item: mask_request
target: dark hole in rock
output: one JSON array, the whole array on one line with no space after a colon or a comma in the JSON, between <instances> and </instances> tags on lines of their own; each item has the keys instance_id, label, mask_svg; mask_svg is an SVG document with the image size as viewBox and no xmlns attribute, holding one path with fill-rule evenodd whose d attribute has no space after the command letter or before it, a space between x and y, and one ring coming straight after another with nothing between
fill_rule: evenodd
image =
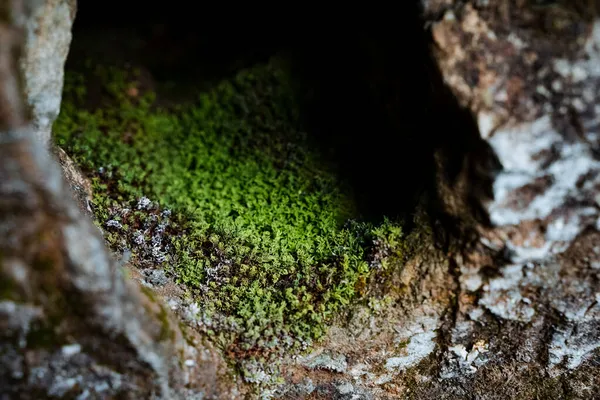
<instances>
[{"instance_id":1,"label":"dark hole in rock","mask_svg":"<svg viewBox=\"0 0 600 400\"><path fill-rule=\"evenodd\" d=\"M115 64L133 62L146 66L155 82L168 81L192 93L208 89L218 81L232 76L239 70L267 60L272 55L283 54L290 59L300 87L309 134L314 144L322 148L340 168L343 177L351 186L362 218L378 222L384 217L404 217L410 225L417 203L425 198L430 212L435 213L448 229L457 222L440 212L445 199L440 199L435 186L440 179L453 183L466 165L469 177L468 200L476 217L485 222L488 218L479 203L491 194L491 171L498 168L493 156L479 136L473 115L461 107L445 85L431 55L429 33L420 17L420 1L404 2L400 13L381 10L376 19L333 19L325 22L296 17L293 11L255 18L247 16L245 22L233 21L222 14L196 11L188 2L157 3L129 2L127 9L115 0L99 2L80 2L74 29L74 39L67 66L78 64L94 54ZM434 158L435 151L442 154L443 166L436 168Z\"/></svg>"}]
</instances>

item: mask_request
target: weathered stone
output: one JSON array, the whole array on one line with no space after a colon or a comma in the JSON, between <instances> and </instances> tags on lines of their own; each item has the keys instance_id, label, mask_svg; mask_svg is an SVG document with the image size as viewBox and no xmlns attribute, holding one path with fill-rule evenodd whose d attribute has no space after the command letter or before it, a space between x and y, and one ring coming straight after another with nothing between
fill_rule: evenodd
<instances>
[{"instance_id":1,"label":"weathered stone","mask_svg":"<svg viewBox=\"0 0 600 400\"><path fill-rule=\"evenodd\" d=\"M489 224L477 225L478 243L454 256L460 290L440 374L447 381L439 387L454 387L452 380L464 382L469 375L468 395L487 393L484 387L497 379L490 372L495 370L515 377L523 391L533 395L555 390L552 385L568 386L574 378L573 371L596 363L600 343L596 340L599 322L596 299L598 283L585 278L594 272L589 261L598 257L585 255L575 249L590 246L596 239L599 210L595 203L600 184L597 90L600 82L597 65L600 59L600 20L595 20L591 2L560 3L539 8L530 2L472 2L448 7L431 26L435 57L445 82L460 103L476 117L481 137L499 161L499 167L491 170L491 199L479 199L489 217ZM520 371L540 376L549 375L556 381L538 385ZM471 179L465 187L475 187L486 183Z\"/></svg>"},{"instance_id":2,"label":"weathered stone","mask_svg":"<svg viewBox=\"0 0 600 400\"><path fill-rule=\"evenodd\" d=\"M76 13L76 0L29 0L23 3L26 10L25 17L18 21L24 32L25 42L19 64L23 80L24 97L28 106L37 138L45 144L49 144L51 137L51 127L60 110L64 75L64 65L68 54L72 36L71 29Z\"/></svg>"},{"instance_id":3,"label":"weathered stone","mask_svg":"<svg viewBox=\"0 0 600 400\"><path fill-rule=\"evenodd\" d=\"M92 211L90 205L92 198L92 191L90 182L84 176L68 155L60 148L56 146L55 151L58 160L62 168L64 176L69 185L75 199L81 211L91 216Z\"/></svg>"},{"instance_id":4,"label":"weathered stone","mask_svg":"<svg viewBox=\"0 0 600 400\"><path fill-rule=\"evenodd\" d=\"M444 79L462 104L470 109L477 118L481 135L496 155L502 167L493 181L493 199L485 205L495 229L494 234L516 264L544 260L566 249L572 240L587 227L595 225L600 214L594 197L600 189L600 163L598 149L600 141L597 130L599 114L597 90L600 84L600 20L593 21L583 9L579 15L575 6L565 5L538 8L507 3L501 7L491 5L477 8L470 3L446 11L441 20L432 25L432 34L436 47L436 56Z\"/></svg>"}]
</instances>

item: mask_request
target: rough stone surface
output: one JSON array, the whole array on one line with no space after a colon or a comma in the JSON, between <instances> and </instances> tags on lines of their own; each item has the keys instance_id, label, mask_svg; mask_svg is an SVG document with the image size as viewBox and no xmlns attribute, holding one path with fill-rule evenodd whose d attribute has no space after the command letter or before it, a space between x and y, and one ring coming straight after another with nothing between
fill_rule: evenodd
<instances>
[{"instance_id":1,"label":"rough stone surface","mask_svg":"<svg viewBox=\"0 0 600 400\"><path fill-rule=\"evenodd\" d=\"M47 146L51 146L51 133L52 125L59 113L62 95L65 62L68 54L72 36L71 30L76 14L77 0L29 0L22 3L25 12L23 18L16 19L15 23L22 29L24 43L19 60L19 66L23 83L21 87L29 115L37 139ZM69 183L81 209L87 213L91 213L88 204L88 200L91 196L91 189L89 184L65 152L57 147L56 154L64 171L64 175Z\"/></svg>"},{"instance_id":2,"label":"rough stone surface","mask_svg":"<svg viewBox=\"0 0 600 400\"><path fill-rule=\"evenodd\" d=\"M24 31L25 42L21 59L19 64L23 78L24 95L31 114L32 122L36 132L36 137L45 144L50 143L52 125L60 110L64 75L64 66L72 38L71 29L76 13L77 0L29 0L23 3L27 11L26 17L18 21Z\"/></svg>"},{"instance_id":3,"label":"rough stone surface","mask_svg":"<svg viewBox=\"0 0 600 400\"><path fill-rule=\"evenodd\" d=\"M547 259L565 250L574 238L587 228L597 224L599 209L594 199L600 189L600 165L597 94L600 81L600 20L592 20L593 9L579 9L572 3L538 8L506 2L505 6L479 6L474 2L445 11L440 20L432 25L432 34L436 47L436 57L445 80L462 104L470 109L477 118L481 136L490 146L502 167L493 181L493 200L485 205L495 231L511 260L517 264Z\"/></svg>"},{"instance_id":4,"label":"rough stone surface","mask_svg":"<svg viewBox=\"0 0 600 400\"><path fill-rule=\"evenodd\" d=\"M600 190L600 175L597 92L600 82L598 68L600 57L600 21L594 18L593 3L560 3L551 7L542 8L509 2L503 7L468 4L445 11L441 19L432 25L432 35L437 47L436 56L445 80L461 102L476 116L481 136L489 145L501 165L492 183L493 199L485 204L492 225L480 231L480 245L469 255L459 258L461 291L457 323L452 332L452 349L461 346L461 359L470 359L467 350L492 315L500 323L499 332L513 332L512 323L523 324L520 335L528 350L520 346L515 356L524 350L523 362L536 362L539 368L553 377L564 374L597 357L598 340L597 283L584 277L596 274L587 260L597 258L590 247L589 255L573 250L597 241L599 210L595 200ZM446 376L458 376L463 371L450 354ZM487 264L497 270L491 276L484 272ZM485 359L492 359L493 351L486 350Z\"/></svg>"},{"instance_id":5,"label":"rough stone surface","mask_svg":"<svg viewBox=\"0 0 600 400\"><path fill-rule=\"evenodd\" d=\"M62 168L64 176L69 185L75 199L81 211L90 216L92 215L92 211L90 205L92 197L92 190L91 185L88 179L86 179L79 169L65 152L61 148L57 147L55 149L56 156Z\"/></svg>"},{"instance_id":6,"label":"rough stone surface","mask_svg":"<svg viewBox=\"0 0 600 400\"><path fill-rule=\"evenodd\" d=\"M328 398L352 399L393 398L409 394L411 385L423 379L431 379L424 371L429 371L427 366L439 350L439 332L446 310L450 305L452 291L456 286L448 271L448 263L444 256L431 246L394 273L393 279L396 290L381 296L375 296L366 303L353 306L351 311L330 328L325 340L313 347L308 355L289 360L284 370L288 384L283 386L278 394L282 398L303 398L295 396L317 393ZM419 366L425 366L422 372L417 372ZM421 237L424 242L432 240Z\"/></svg>"}]
</instances>

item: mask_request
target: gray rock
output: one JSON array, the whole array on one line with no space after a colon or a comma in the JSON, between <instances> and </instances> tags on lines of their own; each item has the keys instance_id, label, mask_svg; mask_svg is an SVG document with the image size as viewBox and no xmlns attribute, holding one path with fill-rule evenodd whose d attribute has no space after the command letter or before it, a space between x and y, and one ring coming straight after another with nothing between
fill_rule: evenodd
<instances>
[{"instance_id":1,"label":"gray rock","mask_svg":"<svg viewBox=\"0 0 600 400\"><path fill-rule=\"evenodd\" d=\"M146 276L145 281L150 284L156 286L164 286L168 281L167 277L164 270L160 269L151 269L153 270L148 270L144 271L144 275Z\"/></svg>"},{"instance_id":2,"label":"gray rock","mask_svg":"<svg viewBox=\"0 0 600 400\"><path fill-rule=\"evenodd\" d=\"M26 17L19 21L25 32L25 42L22 55L19 64L23 78L25 100L29 108L37 138L47 145L50 141L52 125L60 110L64 76L64 65L68 54L72 36L71 29L76 13L76 0L29 0L24 2L26 9Z\"/></svg>"}]
</instances>

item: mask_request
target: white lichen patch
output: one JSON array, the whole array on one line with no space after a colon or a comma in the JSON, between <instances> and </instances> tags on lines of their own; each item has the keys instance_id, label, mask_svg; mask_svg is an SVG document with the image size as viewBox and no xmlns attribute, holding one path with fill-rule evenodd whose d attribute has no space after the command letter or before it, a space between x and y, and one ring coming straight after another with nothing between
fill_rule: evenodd
<instances>
[{"instance_id":1,"label":"white lichen patch","mask_svg":"<svg viewBox=\"0 0 600 400\"><path fill-rule=\"evenodd\" d=\"M418 364L423 359L433 352L436 345L434 341L437 335L433 330L428 332L424 332L413 335L408 343L401 353L401 356L392 357L387 359L385 366L388 370L404 370Z\"/></svg>"},{"instance_id":2,"label":"white lichen patch","mask_svg":"<svg viewBox=\"0 0 600 400\"><path fill-rule=\"evenodd\" d=\"M305 357L300 360L301 364L310 369L321 369L340 373L344 373L348 369L348 364L346 358L343 354L337 354L322 353L318 354L312 354Z\"/></svg>"},{"instance_id":3,"label":"white lichen patch","mask_svg":"<svg viewBox=\"0 0 600 400\"><path fill-rule=\"evenodd\" d=\"M248 359L241 362L242 376L244 381L248 383L263 385L261 389L261 399L269 399L273 398L276 389L272 388L278 383L280 383L281 377L279 369L277 364L273 363L268 364L257 360Z\"/></svg>"},{"instance_id":4,"label":"white lichen patch","mask_svg":"<svg viewBox=\"0 0 600 400\"><path fill-rule=\"evenodd\" d=\"M435 340L437 336L437 329L439 325L439 320L437 316L427 316L417 320L412 324L402 328L394 341L402 347L399 351L397 355L386 360L385 367L390 371L402 371L415 366L434 351L436 346Z\"/></svg>"},{"instance_id":5,"label":"white lichen patch","mask_svg":"<svg viewBox=\"0 0 600 400\"><path fill-rule=\"evenodd\" d=\"M554 331L548 347L548 369L550 374L555 376L567 370L574 370L591 357L600 346L600 292L593 272L587 279L565 280L560 282L557 288L564 295L552 296L550 304L561 316L560 324L553 327ZM591 259L588 266L590 271L594 271L594 263L598 256L597 254L590 254ZM580 272L583 277L587 276L585 269Z\"/></svg>"},{"instance_id":6,"label":"white lichen patch","mask_svg":"<svg viewBox=\"0 0 600 400\"><path fill-rule=\"evenodd\" d=\"M70 357L81 352L81 345L77 343L73 343L75 344L71 344L62 346L61 350L62 354L66 357Z\"/></svg>"},{"instance_id":7,"label":"white lichen patch","mask_svg":"<svg viewBox=\"0 0 600 400\"><path fill-rule=\"evenodd\" d=\"M151 208L152 206L152 201L148 198L144 196L139 199L136 207L139 210L146 210Z\"/></svg>"},{"instance_id":8,"label":"white lichen patch","mask_svg":"<svg viewBox=\"0 0 600 400\"><path fill-rule=\"evenodd\" d=\"M343 382L336 387L339 394L345 395L349 395L353 393L354 391L354 386L349 382Z\"/></svg>"},{"instance_id":9,"label":"white lichen patch","mask_svg":"<svg viewBox=\"0 0 600 400\"><path fill-rule=\"evenodd\" d=\"M549 219L545 236L545 242L542 246L508 242L515 254L514 259L522 262L542 259L548 255L553 245L563 244L553 249L564 249L564 244L573 240L597 215L597 209L587 206L572 206L567 204L576 200L584 200L589 195L579 187L578 183L586 176L590 176L589 180L599 181L600 164L585 143L566 143L564 139L553 127L549 116L544 116L533 123L510 129L498 130L489 141L499 158L504 168L494 183L494 202L489 205L490 218L495 225L500 226L517 225L526 221ZM516 193L541 178L548 179L551 183L534 194ZM540 154L555 148L554 160L548 167L544 167L544 158ZM518 201L518 196L532 196L530 201ZM593 183L588 182L588 187L593 188ZM569 212L556 212L562 209Z\"/></svg>"},{"instance_id":10,"label":"white lichen patch","mask_svg":"<svg viewBox=\"0 0 600 400\"><path fill-rule=\"evenodd\" d=\"M600 325L595 321L588 323L575 323L560 328L555 331L548 347L549 360L548 361L548 367L549 373L553 376L557 376L565 370L561 366L569 370L575 369L594 354L594 351L600 347L600 337L597 335L600 330Z\"/></svg>"},{"instance_id":11,"label":"white lichen patch","mask_svg":"<svg viewBox=\"0 0 600 400\"><path fill-rule=\"evenodd\" d=\"M501 277L491 279L483 288L483 294L478 303L494 314L502 318L516 321L529 322L536 313L529 300L521 294L521 285L526 284L523 279L523 264L515 264L503 268Z\"/></svg>"},{"instance_id":12,"label":"white lichen patch","mask_svg":"<svg viewBox=\"0 0 600 400\"><path fill-rule=\"evenodd\" d=\"M478 340L468 351L464 345L460 344L448 347L448 357L450 364L454 366L454 368L447 368L442 371L441 376L444 379L448 379L457 376L459 371L462 374L472 374L477 372L478 368L485 364L487 360L481 356L489 351L487 343L482 340Z\"/></svg>"},{"instance_id":13,"label":"white lichen patch","mask_svg":"<svg viewBox=\"0 0 600 400\"><path fill-rule=\"evenodd\" d=\"M494 226L520 230L520 236L507 238L507 244L512 253L512 263L543 260L561 252L588 226L593 226L598 217L598 208L592 204L600 186L600 161L595 153L598 145L597 127L600 123L597 92L600 87L600 19L594 23L591 35L577 57L557 58L540 70L536 79L541 79L533 92L521 92L514 100L524 104L530 101L533 95L541 96L546 101L532 107L537 109L537 117L518 120L503 125L499 123L506 120L506 109L500 106L481 110L477 114L481 137L488 142L496 154L503 168L493 182L494 200L487 205L491 220ZM527 231L537 225L542 234L541 240L527 240ZM506 40L516 48L520 47L513 36ZM504 86L496 82L490 84L490 90ZM548 82L546 78L555 77Z\"/></svg>"},{"instance_id":14,"label":"white lichen patch","mask_svg":"<svg viewBox=\"0 0 600 400\"><path fill-rule=\"evenodd\" d=\"M244 364L244 381L251 383L263 383L269 381L269 374L264 370L264 366L254 361L249 361Z\"/></svg>"},{"instance_id":15,"label":"white lichen patch","mask_svg":"<svg viewBox=\"0 0 600 400\"><path fill-rule=\"evenodd\" d=\"M122 226L120 222L116 220L111 220L108 220L105 225L107 229L108 228L122 229Z\"/></svg>"}]
</instances>

